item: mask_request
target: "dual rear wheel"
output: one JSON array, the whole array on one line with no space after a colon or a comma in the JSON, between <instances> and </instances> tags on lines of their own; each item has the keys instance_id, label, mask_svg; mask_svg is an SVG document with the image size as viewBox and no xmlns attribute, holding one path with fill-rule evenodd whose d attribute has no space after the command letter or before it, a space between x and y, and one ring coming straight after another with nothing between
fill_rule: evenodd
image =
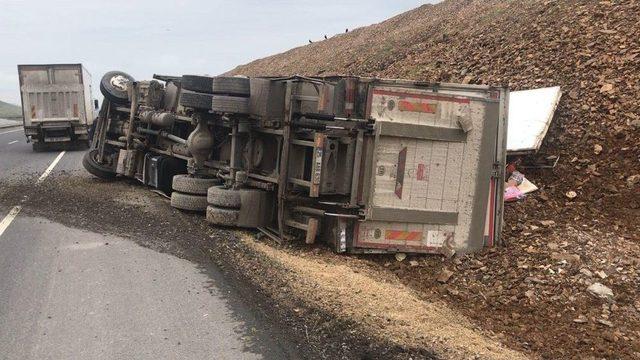
<instances>
[{"instance_id":1,"label":"dual rear wheel","mask_svg":"<svg viewBox=\"0 0 640 360\"><path fill-rule=\"evenodd\" d=\"M199 178L184 174L173 176L172 187L173 191L171 195L171 206L183 210L203 212L207 209L207 190L211 187L220 184L220 180L208 178Z\"/></svg>"},{"instance_id":2,"label":"dual rear wheel","mask_svg":"<svg viewBox=\"0 0 640 360\"><path fill-rule=\"evenodd\" d=\"M192 75L182 75L181 80L182 92L180 98L180 105L190 108L217 112L241 114L245 115L249 113L250 81L248 78L238 77L212 77Z\"/></svg>"},{"instance_id":3,"label":"dual rear wheel","mask_svg":"<svg viewBox=\"0 0 640 360\"><path fill-rule=\"evenodd\" d=\"M227 188L218 179L198 178L187 175L176 175L173 179L171 202L171 206L178 209L197 212L206 212L206 219L209 223L221 226L253 228L264 225L270 218L272 202L267 191L256 189L237 189Z\"/></svg>"}]
</instances>

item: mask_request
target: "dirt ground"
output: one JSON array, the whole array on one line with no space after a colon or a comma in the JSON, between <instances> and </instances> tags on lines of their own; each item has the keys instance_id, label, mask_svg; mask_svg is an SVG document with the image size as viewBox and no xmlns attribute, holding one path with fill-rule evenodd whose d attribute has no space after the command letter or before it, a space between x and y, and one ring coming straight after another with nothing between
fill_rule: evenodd
<instances>
[{"instance_id":1,"label":"dirt ground","mask_svg":"<svg viewBox=\"0 0 640 360\"><path fill-rule=\"evenodd\" d=\"M34 192L29 182L3 184L0 198L10 203L27 191L32 193L24 211L75 227L125 236L145 246L207 265L216 264L237 284L239 291L256 300L254 305L288 336L295 338L309 358L389 358L393 359L462 358L514 359L519 358L634 358L640 354L640 303L638 299L637 271L640 251L636 243L605 229L569 225L561 238L556 233L557 223L526 218L526 213L545 201L533 197L522 203L507 205L506 234L509 247L488 250L484 253L447 259L437 256L411 256L401 262L390 256L339 256L320 245L313 247L297 244L279 245L252 232L241 232L207 226L200 214L184 213L170 208L168 200L131 181L104 182L78 171L51 178ZM613 289L612 299L600 299L588 292L587 288L595 281Z\"/></svg>"}]
</instances>

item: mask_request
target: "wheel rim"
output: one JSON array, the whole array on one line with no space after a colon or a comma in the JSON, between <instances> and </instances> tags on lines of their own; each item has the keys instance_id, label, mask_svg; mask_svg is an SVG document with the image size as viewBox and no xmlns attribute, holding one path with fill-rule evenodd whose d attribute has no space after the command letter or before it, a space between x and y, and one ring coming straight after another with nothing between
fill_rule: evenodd
<instances>
[{"instance_id":1,"label":"wheel rim","mask_svg":"<svg viewBox=\"0 0 640 360\"><path fill-rule=\"evenodd\" d=\"M128 78L122 75L116 75L112 77L111 78L109 82L116 90L122 91L126 91L128 86L129 80Z\"/></svg>"}]
</instances>

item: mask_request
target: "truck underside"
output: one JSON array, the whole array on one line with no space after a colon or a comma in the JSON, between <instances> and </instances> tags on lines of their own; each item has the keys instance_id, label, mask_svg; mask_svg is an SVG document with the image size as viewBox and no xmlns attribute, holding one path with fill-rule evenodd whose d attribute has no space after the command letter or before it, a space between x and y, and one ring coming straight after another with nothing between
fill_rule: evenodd
<instances>
[{"instance_id":1,"label":"truck underside","mask_svg":"<svg viewBox=\"0 0 640 360\"><path fill-rule=\"evenodd\" d=\"M508 90L502 88L351 77L311 78L307 77L267 78L184 76L154 76L154 80L137 82L124 73L110 72L102 79L101 88L105 98L100 111L92 145L83 162L88 171L101 178L130 177L171 194L172 206L189 211L205 212L207 221L215 225L258 229L279 241L302 239L309 244L321 240L338 252L405 252L453 254L500 244Z\"/></svg>"}]
</instances>

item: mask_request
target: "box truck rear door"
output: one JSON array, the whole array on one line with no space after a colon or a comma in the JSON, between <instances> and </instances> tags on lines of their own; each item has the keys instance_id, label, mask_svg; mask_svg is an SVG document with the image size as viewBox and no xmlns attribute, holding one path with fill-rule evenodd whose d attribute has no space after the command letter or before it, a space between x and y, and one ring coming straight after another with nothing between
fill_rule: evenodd
<instances>
[{"instance_id":1,"label":"box truck rear door","mask_svg":"<svg viewBox=\"0 0 640 360\"><path fill-rule=\"evenodd\" d=\"M372 140L372 155L368 158L371 174L365 209L365 220L359 223L355 236L355 247L390 251L439 252L446 248L456 251L470 251L494 243L499 225L499 205L503 180L498 180L504 160L504 138L498 135L503 131L500 120L505 114L499 96L505 92L451 90L447 92L435 92L431 89L412 87L375 86L370 93L370 117L375 119L375 136Z\"/></svg>"}]
</instances>

